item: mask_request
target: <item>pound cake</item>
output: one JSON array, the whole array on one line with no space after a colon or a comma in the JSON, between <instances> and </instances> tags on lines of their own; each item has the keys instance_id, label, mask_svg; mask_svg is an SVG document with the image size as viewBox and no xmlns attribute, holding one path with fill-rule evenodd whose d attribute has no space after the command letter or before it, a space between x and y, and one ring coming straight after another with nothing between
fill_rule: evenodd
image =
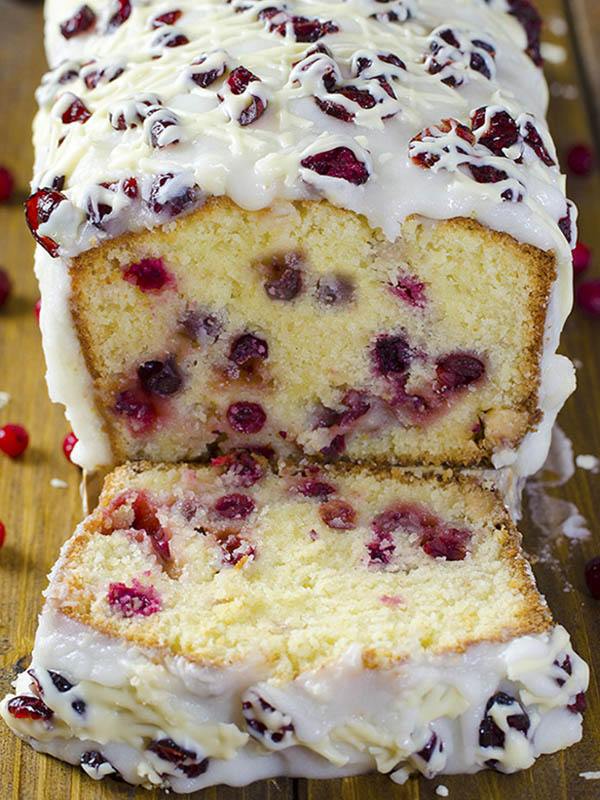
<instances>
[{"instance_id":1,"label":"pound cake","mask_svg":"<svg viewBox=\"0 0 600 800\"><path fill-rule=\"evenodd\" d=\"M377 770L402 783L415 770L426 776L491 769L509 773L530 766L538 755L553 752L580 740L588 667L573 651L566 630L554 623L520 549L520 536L494 491L470 477L413 475L403 471L319 466L295 467L278 476L269 472L262 457L243 450L217 458L212 466L130 464L107 477L99 506L67 542L52 573L30 667L17 678L15 692L0 705L6 723L36 749L81 766L93 779L108 777L187 793L215 783L238 785L273 776L336 777Z\"/></svg>"},{"instance_id":2,"label":"pound cake","mask_svg":"<svg viewBox=\"0 0 600 800\"><path fill-rule=\"evenodd\" d=\"M37 94L40 110L35 123L36 168L25 215L38 245L36 268L42 291L41 323L51 397L64 405L78 440L72 458L87 469L126 460L175 461L259 446L284 456L405 464L513 467L521 476L535 471L544 460L555 415L574 385L572 364L555 352L572 297L570 246L576 241L576 210L565 197L564 182L545 120L548 92L540 66L539 17L529 0L332 0L328 2L248 0L179 0L164 2L49 0L46 5L46 38L50 66Z\"/></svg>"}]
</instances>

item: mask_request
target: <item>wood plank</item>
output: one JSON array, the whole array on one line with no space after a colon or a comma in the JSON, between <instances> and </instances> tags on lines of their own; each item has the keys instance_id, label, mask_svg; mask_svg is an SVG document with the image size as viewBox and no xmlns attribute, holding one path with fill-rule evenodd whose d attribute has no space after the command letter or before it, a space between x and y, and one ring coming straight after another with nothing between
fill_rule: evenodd
<instances>
[{"instance_id":1,"label":"wood plank","mask_svg":"<svg viewBox=\"0 0 600 800\"><path fill-rule=\"evenodd\" d=\"M7 544L0 554L0 692L5 693L17 670L28 661L46 575L64 538L71 532L80 515L77 470L65 462L60 444L67 429L60 409L51 406L46 396L39 336L32 309L38 294L31 268L32 244L24 225L20 203L27 193L32 158L29 129L35 106L32 93L44 69L40 4L0 0L1 36L0 59L0 96L7 99L0 148L0 163L9 164L18 177L19 195L9 207L0 206L1 262L14 278L15 296L0 314L0 390L11 393L10 405L0 411L0 424L10 421L23 422L31 434L32 446L21 463L0 459L0 517L8 528ZM451 798L513 800L572 800L591 800L600 794L599 784L580 779L579 772L600 769L600 700L597 676L600 672L600 606L587 596L583 582L584 560L600 552L600 477L579 470L573 480L559 492L560 496L575 502L594 530L593 538L577 546L561 540L552 549L556 564L538 562L534 570L558 620L570 628L578 651L593 665L584 742L563 753L542 758L531 771L514 776L500 776L490 772L471 777L444 777L432 782L412 779L402 788L380 775L334 781L271 781L240 790L222 787L195 795L210 800L378 800L412 800L434 798L437 784L449 786ZM0 798L8 800L99 800L167 797L108 782L97 784L77 770L31 751L0 725ZM579 393L569 402L560 421L578 452L600 454L600 361L596 344L598 324L575 312L565 331L564 351L581 361ZM565 48L567 60L546 67L556 95L552 101L551 124L562 154L572 142L592 140L573 48L573 39L549 34L546 39ZM539 5L551 21L568 17L576 30L577 44L590 86L595 89L596 115L600 98L600 70L593 40L599 41L600 7L596 0L568 0L568 7L559 0L545 0ZM570 181L569 192L581 208L580 225L583 239L600 254L600 182L598 176ZM525 525L526 544L533 553L539 548L539 537L528 519ZM68 482L67 490L50 488L50 479L57 477ZM593 271L600 276L600 255ZM574 86L580 95L570 100Z\"/></svg>"}]
</instances>

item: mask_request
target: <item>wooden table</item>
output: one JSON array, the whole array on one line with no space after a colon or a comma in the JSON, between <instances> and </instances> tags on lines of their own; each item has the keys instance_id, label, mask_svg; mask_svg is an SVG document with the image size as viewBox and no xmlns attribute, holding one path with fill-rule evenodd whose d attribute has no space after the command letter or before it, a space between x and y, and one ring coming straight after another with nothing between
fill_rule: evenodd
<instances>
[{"instance_id":1,"label":"wooden table","mask_svg":"<svg viewBox=\"0 0 600 800\"><path fill-rule=\"evenodd\" d=\"M0 425L10 421L23 423L31 434L31 445L21 462L0 458L0 517L7 527L7 542L0 555L0 693L4 695L16 673L27 663L47 575L60 545L80 518L79 471L65 461L60 445L67 430L60 408L51 406L47 398L39 334L33 309L38 293L32 270L32 241L24 225L20 204L26 195L32 160L29 130L34 110L33 92L43 71L41 4L0 0L0 94L4 106L0 119L0 162L11 166L18 180L18 191L10 206L0 206L1 264L11 273L15 289L12 299L0 314L0 390L11 394L10 404L0 411ZM566 751L541 758L532 770L510 777L487 772L471 777L445 777L429 782L416 778L400 788L381 775L325 782L280 780L258 784L242 790L220 787L195 795L210 800L401 800L435 797L436 785L445 783L454 799L492 798L518 800L589 800L600 797L600 782L579 778L581 771L600 770L600 603L588 597L582 571L586 560L600 551L600 478L579 469L573 479L560 490L560 496L575 503L590 525L594 537L576 544L560 538L550 547L555 562L541 561L535 565L536 576L558 619L570 629L577 650L593 666L583 742ZM595 0L539 0L548 22L545 39L564 48L565 60L546 65L553 92L551 123L561 154L574 142L600 143L600 4ZM0 800L106 800L110 798L144 798L154 800L161 796L110 782L98 783L56 760L36 754L1 726L0 731ZM600 454L600 359L598 355L600 321L587 320L576 310L567 324L562 349L579 363L579 391L568 403L560 420L578 453ZM596 251L595 273L600 276L600 176L570 180L569 195L579 204L581 237ZM526 545L532 553L539 549L539 536L532 524L523 525ZM50 482L54 477L65 481L68 488L54 488Z\"/></svg>"}]
</instances>

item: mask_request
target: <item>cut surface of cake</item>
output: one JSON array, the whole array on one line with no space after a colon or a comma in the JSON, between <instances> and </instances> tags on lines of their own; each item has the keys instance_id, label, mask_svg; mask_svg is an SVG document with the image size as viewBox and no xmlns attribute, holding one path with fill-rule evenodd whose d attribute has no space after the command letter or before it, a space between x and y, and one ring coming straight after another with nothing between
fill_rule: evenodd
<instances>
[{"instance_id":1,"label":"cut surface of cake","mask_svg":"<svg viewBox=\"0 0 600 800\"><path fill-rule=\"evenodd\" d=\"M331 777L378 770L401 782L414 770L428 776L491 768L507 773L530 766L537 756L563 748L579 740L589 671L571 647L567 631L554 623L520 549L520 537L495 493L474 479L340 468L294 467L274 476L259 455L241 451L219 458L213 466L125 466L108 477L99 505L67 542L52 573L30 668L17 678L15 693L3 700L0 711L10 727L37 749L81 766L91 778L120 777L129 782L187 792L218 783L237 785L276 775Z\"/></svg>"},{"instance_id":2,"label":"cut surface of cake","mask_svg":"<svg viewBox=\"0 0 600 800\"><path fill-rule=\"evenodd\" d=\"M570 246L576 242L576 209L565 199L564 182L545 120L548 91L539 64L539 18L529 2L408 0L315 3L299 1L266 8L262 2L183 1L167 12L160 3L96 3L83 14L76 0L47 2L47 46L51 67L38 92L40 111L35 124L36 169L26 217L38 244L36 266L42 292L41 322L51 396L64 404L78 439L73 458L86 468L132 459L172 462L259 444L285 456L406 464L513 466L523 476L542 466L555 414L574 387L572 365L555 351L572 298Z\"/></svg>"}]
</instances>

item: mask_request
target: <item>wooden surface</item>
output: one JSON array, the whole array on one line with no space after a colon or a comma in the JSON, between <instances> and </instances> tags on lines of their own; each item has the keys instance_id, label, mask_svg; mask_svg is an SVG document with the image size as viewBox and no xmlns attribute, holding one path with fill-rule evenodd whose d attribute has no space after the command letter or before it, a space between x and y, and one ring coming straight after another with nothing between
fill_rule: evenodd
<instances>
[{"instance_id":1,"label":"wooden surface","mask_svg":"<svg viewBox=\"0 0 600 800\"><path fill-rule=\"evenodd\" d=\"M47 573L56 557L58 548L80 518L79 471L65 461L60 445L67 429L60 409L50 405L46 395L39 335L33 309L38 292L32 271L32 242L25 228L20 205L26 194L31 168L30 124L34 111L33 91L43 70L41 7L38 3L0 0L0 96L3 110L0 116L0 163L9 165L17 177L18 191L10 206L0 206L0 264L11 273L15 289L12 299L0 313L0 390L11 394L10 404L0 411L0 423L22 422L30 432L32 445L19 463L0 456L0 518L7 527L7 542L0 554L0 693L7 691L14 676L28 661ZM600 553L600 477L577 469L577 474L558 494L576 504L588 522L594 537L576 545L560 539L551 546L552 561L538 561L534 570L557 618L571 630L576 649L593 667L583 742L562 753L541 758L532 770L510 777L487 772L471 777L445 777L429 782L416 778L400 788L381 775L334 781L271 781L240 790L220 786L195 795L203 800L410 800L435 798L435 787L442 782L450 789L450 799L471 800L486 798L520 800L600 799L600 781L586 781L578 776L581 771L600 770L600 603L587 596L582 571L587 558ZM600 129L600 3L596 0L540 0L539 4L550 24L544 39L564 47L565 60L546 65L553 91L551 122L561 156L572 142L592 142ZM54 759L36 754L0 725L0 800L100 800L141 797L154 800L161 796L107 782L99 784ZM562 349L580 362L579 389L562 414L561 424L574 443L575 452L600 455L600 359L598 352L600 321L587 320L576 310L567 326ZM597 172L593 177L570 179L569 194L580 206L580 235L597 253L593 272L600 277L600 182ZM530 552L540 551L539 537L532 524L524 524L525 542ZM53 477L67 481L68 489L50 487ZM565 35L551 34L560 28L561 19L569 24Z\"/></svg>"}]
</instances>

